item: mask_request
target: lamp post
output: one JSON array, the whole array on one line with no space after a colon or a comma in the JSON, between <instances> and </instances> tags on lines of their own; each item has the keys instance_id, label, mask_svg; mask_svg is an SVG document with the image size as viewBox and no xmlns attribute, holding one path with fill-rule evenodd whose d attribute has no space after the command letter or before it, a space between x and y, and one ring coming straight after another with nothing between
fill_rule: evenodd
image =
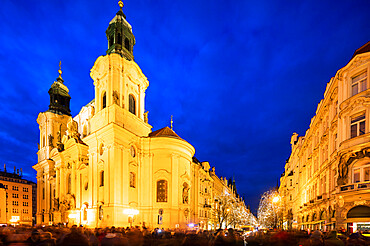
<instances>
[{"instance_id":1,"label":"lamp post","mask_svg":"<svg viewBox=\"0 0 370 246\"><path fill-rule=\"evenodd\" d=\"M275 219L274 223L276 228L277 228L278 220L278 218L276 210L277 203L280 201L280 197L279 195L275 195L272 200L272 204L274 215L274 221Z\"/></svg>"}]
</instances>

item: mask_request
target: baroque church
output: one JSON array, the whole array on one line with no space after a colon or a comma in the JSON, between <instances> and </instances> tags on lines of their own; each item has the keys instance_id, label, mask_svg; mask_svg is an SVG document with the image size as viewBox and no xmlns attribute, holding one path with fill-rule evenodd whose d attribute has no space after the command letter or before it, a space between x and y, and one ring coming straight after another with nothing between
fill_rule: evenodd
<instances>
[{"instance_id":1,"label":"baroque church","mask_svg":"<svg viewBox=\"0 0 370 246\"><path fill-rule=\"evenodd\" d=\"M209 181L216 179L227 184L226 180L217 178L207 162L201 163L194 158L195 148L176 134L171 128L167 127L154 131L148 123L148 115L145 109L145 92L150 83L134 60L133 51L135 40L131 26L122 10L123 4L119 1L120 9L109 23L106 33L108 44L106 55L98 57L93 66L90 74L94 82L95 98L80 110L79 114L72 118L69 106L71 97L59 70L59 76L49 89L50 101L49 109L39 114L37 120L40 132L38 163L32 167L37 171L37 224L75 224L89 227L122 226L138 225L152 228L157 227L171 228L185 227L190 223L198 223L201 215L207 219L210 215L211 196L199 198L199 186L198 171L200 166L208 178L204 178L208 183L202 185L201 189L205 189L205 194L211 194L212 185ZM199 211L199 204L209 212Z\"/></svg>"}]
</instances>

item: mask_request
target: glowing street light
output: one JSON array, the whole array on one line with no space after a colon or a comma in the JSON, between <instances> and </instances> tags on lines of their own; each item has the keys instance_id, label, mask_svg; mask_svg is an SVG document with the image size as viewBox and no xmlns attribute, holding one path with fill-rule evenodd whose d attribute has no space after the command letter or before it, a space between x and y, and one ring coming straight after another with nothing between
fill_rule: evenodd
<instances>
[{"instance_id":1,"label":"glowing street light","mask_svg":"<svg viewBox=\"0 0 370 246\"><path fill-rule=\"evenodd\" d=\"M279 202L280 198L279 196L275 196L275 198L274 196L272 202L275 203Z\"/></svg>"}]
</instances>

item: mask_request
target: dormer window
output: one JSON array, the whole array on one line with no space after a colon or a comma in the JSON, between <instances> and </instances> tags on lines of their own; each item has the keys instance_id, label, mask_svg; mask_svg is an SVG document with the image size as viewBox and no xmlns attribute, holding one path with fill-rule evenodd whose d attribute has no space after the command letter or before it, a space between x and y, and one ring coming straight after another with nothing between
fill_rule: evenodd
<instances>
[{"instance_id":1,"label":"dormer window","mask_svg":"<svg viewBox=\"0 0 370 246\"><path fill-rule=\"evenodd\" d=\"M367 89L367 73L366 71L352 78L352 96L353 96Z\"/></svg>"}]
</instances>

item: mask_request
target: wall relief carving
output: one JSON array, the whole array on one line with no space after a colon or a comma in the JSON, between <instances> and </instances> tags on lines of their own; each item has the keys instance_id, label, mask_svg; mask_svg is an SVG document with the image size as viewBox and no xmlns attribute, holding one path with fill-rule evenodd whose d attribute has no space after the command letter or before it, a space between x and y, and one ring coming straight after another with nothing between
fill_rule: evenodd
<instances>
[{"instance_id":1,"label":"wall relief carving","mask_svg":"<svg viewBox=\"0 0 370 246\"><path fill-rule=\"evenodd\" d=\"M348 178L348 171L349 167L353 162L353 161L367 157L370 157L370 148L365 148L360 151L348 154L342 155L340 158L338 170L338 178L337 183L339 186L347 184Z\"/></svg>"}]
</instances>

